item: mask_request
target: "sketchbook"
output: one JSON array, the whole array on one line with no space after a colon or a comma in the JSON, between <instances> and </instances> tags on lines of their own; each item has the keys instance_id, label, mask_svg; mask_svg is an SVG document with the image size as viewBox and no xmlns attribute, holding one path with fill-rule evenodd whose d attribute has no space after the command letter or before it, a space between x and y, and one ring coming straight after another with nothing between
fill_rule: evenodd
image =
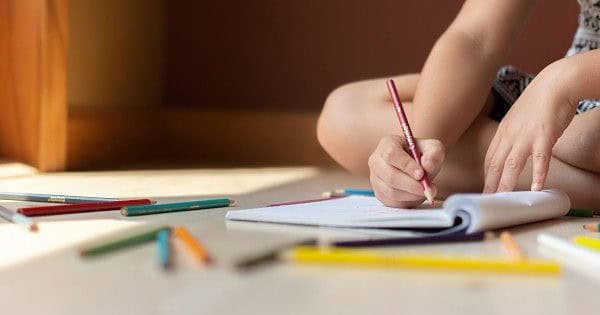
<instances>
[{"instance_id":1,"label":"sketchbook","mask_svg":"<svg viewBox=\"0 0 600 315\"><path fill-rule=\"evenodd\" d=\"M253 221L288 224L353 228L394 229L451 229L469 234L479 232L549 219L566 215L570 208L570 200L566 194L557 190L545 190L538 192L524 191L487 194L456 194L449 197L444 203L442 208L428 209L422 207L414 209L401 209L386 207L374 197L360 196L351 196L316 202L299 204L230 211L225 216L229 220Z\"/></svg>"}]
</instances>

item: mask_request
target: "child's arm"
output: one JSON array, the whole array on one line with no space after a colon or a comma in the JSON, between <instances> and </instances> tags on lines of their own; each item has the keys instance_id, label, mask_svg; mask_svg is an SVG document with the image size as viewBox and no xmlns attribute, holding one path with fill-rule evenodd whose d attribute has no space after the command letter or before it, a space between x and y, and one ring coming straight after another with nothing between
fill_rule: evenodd
<instances>
[{"instance_id":1,"label":"child's arm","mask_svg":"<svg viewBox=\"0 0 600 315\"><path fill-rule=\"evenodd\" d=\"M594 50L557 61L545 68L526 89L502 121L488 149L485 167L485 192L512 191L528 157L532 157L533 169L531 190L540 190L544 187L545 179L548 172L550 158L554 146L574 117L578 103L581 99L600 98L600 50ZM585 139L590 144L583 150L600 150L599 139ZM587 163L598 163L592 159L597 158L597 154ZM596 126L590 124L589 128L599 128Z\"/></svg>"},{"instance_id":2,"label":"child's arm","mask_svg":"<svg viewBox=\"0 0 600 315\"><path fill-rule=\"evenodd\" d=\"M451 148L481 111L489 92L493 78L523 25L535 1L531 0L504 0L500 1L478 0L467 0L456 18L446 31L435 44L423 68L414 99L415 107L413 116L409 118L416 136L422 138L440 139L447 148Z\"/></svg>"}]
</instances>

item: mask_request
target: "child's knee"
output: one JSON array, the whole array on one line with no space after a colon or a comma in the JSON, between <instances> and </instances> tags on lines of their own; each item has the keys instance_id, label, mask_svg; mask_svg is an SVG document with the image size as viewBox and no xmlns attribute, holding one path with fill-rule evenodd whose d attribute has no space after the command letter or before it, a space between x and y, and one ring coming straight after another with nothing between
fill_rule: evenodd
<instances>
[{"instance_id":1,"label":"child's knee","mask_svg":"<svg viewBox=\"0 0 600 315\"><path fill-rule=\"evenodd\" d=\"M335 149L335 143L340 141L343 137L347 135L352 127L355 113L352 102L356 95L356 89L352 84L339 87L332 91L327 98L317 124L317 138L322 147L331 154L331 150Z\"/></svg>"}]
</instances>

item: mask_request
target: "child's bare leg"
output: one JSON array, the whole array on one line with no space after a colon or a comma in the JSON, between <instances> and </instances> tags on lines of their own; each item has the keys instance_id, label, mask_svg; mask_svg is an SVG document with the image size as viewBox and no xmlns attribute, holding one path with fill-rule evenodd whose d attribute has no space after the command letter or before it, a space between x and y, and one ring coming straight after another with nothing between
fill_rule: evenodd
<instances>
[{"instance_id":1,"label":"child's bare leg","mask_svg":"<svg viewBox=\"0 0 600 315\"><path fill-rule=\"evenodd\" d=\"M600 109L596 108L575 116L568 128L567 128L554 147L553 154L559 159L564 162L582 169L596 172L600 172Z\"/></svg>"},{"instance_id":2,"label":"child's bare leg","mask_svg":"<svg viewBox=\"0 0 600 315\"><path fill-rule=\"evenodd\" d=\"M356 83L339 88L329 97L319 121L318 128L319 140L327 152L344 167L355 173L366 175L369 171L367 161L381 138L391 134L402 134L388 97L384 79ZM475 121L455 146L449 148L444 167L436 179L440 196L458 192L480 192L483 187L483 164L487 148L494 134L498 124L482 114ZM600 175L582 170L552 158L546 187L558 188L568 193L575 207L600 207L600 194L597 194L597 187L600 187ZM407 101L412 94L408 91L419 78L413 76L395 78L403 100L410 121L413 104ZM520 178L516 189L528 190L531 177L531 166L529 162Z\"/></svg>"}]
</instances>

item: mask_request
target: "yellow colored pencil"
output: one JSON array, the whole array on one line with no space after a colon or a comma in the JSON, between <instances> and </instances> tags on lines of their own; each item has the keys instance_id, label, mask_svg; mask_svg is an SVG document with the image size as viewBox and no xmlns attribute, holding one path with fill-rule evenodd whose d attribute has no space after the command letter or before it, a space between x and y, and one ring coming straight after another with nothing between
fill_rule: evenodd
<instances>
[{"instance_id":1,"label":"yellow colored pencil","mask_svg":"<svg viewBox=\"0 0 600 315\"><path fill-rule=\"evenodd\" d=\"M200 261L205 264L209 264L211 262L211 258L208 253L199 241L195 238L189 232L185 227L181 226L176 226L173 231L177 238L181 240L187 249Z\"/></svg>"},{"instance_id":2,"label":"yellow colored pencil","mask_svg":"<svg viewBox=\"0 0 600 315\"><path fill-rule=\"evenodd\" d=\"M512 258L516 260L523 260L527 258L525 254L517 242L513 238L511 233L507 231L503 231L500 235L500 238L503 244L503 246L510 256Z\"/></svg>"},{"instance_id":3,"label":"yellow colored pencil","mask_svg":"<svg viewBox=\"0 0 600 315\"><path fill-rule=\"evenodd\" d=\"M537 274L556 275L560 273L560 266L557 262L542 260L508 260L489 258L460 257L428 255L404 255L381 253L366 250L346 249L335 248L322 250L313 246L303 246L295 248L284 254L283 258L293 262L302 263L348 265L378 267L434 269L508 273Z\"/></svg>"},{"instance_id":4,"label":"yellow colored pencil","mask_svg":"<svg viewBox=\"0 0 600 315\"><path fill-rule=\"evenodd\" d=\"M577 245L582 246L586 248L591 249L596 251L600 251L600 239L581 235L580 236L576 236L572 239Z\"/></svg>"}]
</instances>

